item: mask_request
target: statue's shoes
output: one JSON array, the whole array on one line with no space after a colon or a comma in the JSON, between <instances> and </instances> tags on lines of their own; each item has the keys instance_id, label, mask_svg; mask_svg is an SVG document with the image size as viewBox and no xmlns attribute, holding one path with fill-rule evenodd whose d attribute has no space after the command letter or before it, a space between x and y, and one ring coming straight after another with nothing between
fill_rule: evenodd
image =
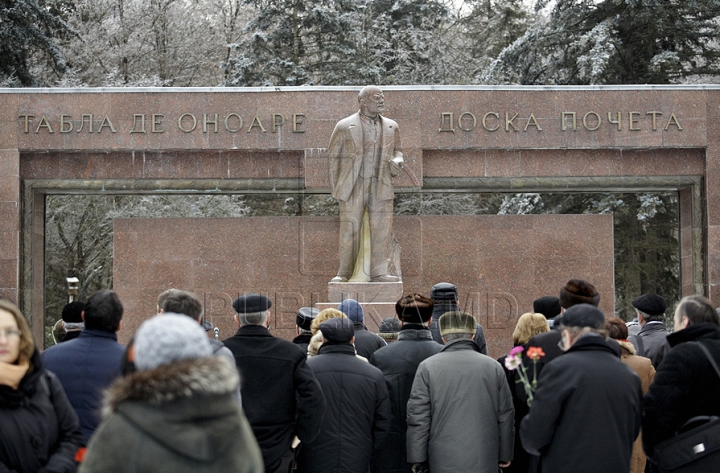
<instances>
[{"instance_id":1,"label":"statue's shoes","mask_svg":"<svg viewBox=\"0 0 720 473\"><path fill-rule=\"evenodd\" d=\"M388 274L384 274L386 275L375 276L371 278L371 282L399 282L401 278Z\"/></svg>"},{"instance_id":2,"label":"statue's shoes","mask_svg":"<svg viewBox=\"0 0 720 473\"><path fill-rule=\"evenodd\" d=\"M330 282L336 283L341 282L347 282L348 280L348 278L339 275L332 278Z\"/></svg>"}]
</instances>

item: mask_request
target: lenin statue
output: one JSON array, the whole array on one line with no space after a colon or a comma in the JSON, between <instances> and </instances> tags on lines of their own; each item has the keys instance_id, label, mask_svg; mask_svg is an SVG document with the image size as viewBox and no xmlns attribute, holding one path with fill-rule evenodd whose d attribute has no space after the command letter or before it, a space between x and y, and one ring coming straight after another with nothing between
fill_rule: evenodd
<instances>
[{"instance_id":1,"label":"lenin statue","mask_svg":"<svg viewBox=\"0 0 720 473\"><path fill-rule=\"evenodd\" d=\"M384 95L380 88L373 86L366 86L358 94L359 111L337 123L331 137L328 153L332 196L339 201L340 223L339 248L340 265L337 275L330 282L400 282L399 248L392 232L393 208L393 191L391 179L397 175L404 163L398 126L396 122L381 115L384 110Z\"/></svg>"}]
</instances>

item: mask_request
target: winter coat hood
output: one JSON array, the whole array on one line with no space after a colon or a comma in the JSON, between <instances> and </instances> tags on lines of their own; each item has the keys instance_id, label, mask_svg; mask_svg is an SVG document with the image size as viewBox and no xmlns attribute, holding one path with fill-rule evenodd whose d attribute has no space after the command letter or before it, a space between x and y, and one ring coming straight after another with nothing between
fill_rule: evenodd
<instances>
[{"instance_id":1,"label":"winter coat hood","mask_svg":"<svg viewBox=\"0 0 720 473\"><path fill-rule=\"evenodd\" d=\"M160 366L156 369L136 372L115 382L107 392L104 414L116 413L128 420L147 435L177 454L199 461L209 461L232 445L237 431L237 424L225 421L238 407L234 397L239 381L238 371L226 359L213 357L189 360ZM224 397L226 402L221 402L220 397Z\"/></svg>"}]
</instances>

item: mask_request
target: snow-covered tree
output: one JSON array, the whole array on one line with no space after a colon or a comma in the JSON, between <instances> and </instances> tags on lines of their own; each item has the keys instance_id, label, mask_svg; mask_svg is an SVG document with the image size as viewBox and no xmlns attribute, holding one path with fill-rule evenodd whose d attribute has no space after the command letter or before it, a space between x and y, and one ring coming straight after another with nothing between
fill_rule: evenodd
<instances>
[{"instance_id":1,"label":"snow-covered tree","mask_svg":"<svg viewBox=\"0 0 720 473\"><path fill-rule=\"evenodd\" d=\"M34 87L45 85L34 70L35 66L58 79L67 69L65 57L57 44L58 37L72 35L71 31L61 17L71 6L63 2L48 0L5 0L0 3L0 82L7 86L14 85Z\"/></svg>"},{"instance_id":2,"label":"snow-covered tree","mask_svg":"<svg viewBox=\"0 0 720 473\"><path fill-rule=\"evenodd\" d=\"M534 18L530 11L522 0L473 0L466 3L469 12L461 17L468 42L468 46L474 57L489 60L496 58L500 52L524 34Z\"/></svg>"},{"instance_id":3,"label":"snow-covered tree","mask_svg":"<svg viewBox=\"0 0 720 473\"><path fill-rule=\"evenodd\" d=\"M718 46L720 3L716 0L697 0L691 1L669 0L557 0L548 16L538 21L520 38L504 50L490 68L477 78L482 83L552 84L658 84L678 82L689 76L720 74L720 50ZM540 0L535 4L539 8L545 7L547 0Z\"/></svg>"},{"instance_id":4,"label":"snow-covered tree","mask_svg":"<svg viewBox=\"0 0 720 473\"><path fill-rule=\"evenodd\" d=\"M435 0L366 0L361 2L318 0L309 1L287 0L269 2L265 0L244 0L253 5L257 14L245 27L250 37L236 47L225 67L233 73L227 85L338 85L443 83L446 77L447 62L443 47L450 38L443 35L446 30L449 8L443 2Z\"/></svg>"},{"instance_id":5,"label":"snow-covered tree","mask_svg":"<svg viewBox=\"0 0 720 473\"><path fill-rule=\"evenodd\" d=\"M442 50L439 46L445 39L442 34L449 18L449 7L439 1L433 0L376 0L366 2L365 8L361 10L363 26L359 42L363 49L363 62L367 65L371 65L380 76L372 82L380 84L431 84L442 83L443 79L442 70L435 66L443 63Z\"/></svg>"},{"instance_id":6,"label":"snow-covered tree","mask_svg":"<svg viewBox=\"0 0 720 473\"><path fill-rule=\"evenodd\" d=\"M352 78L356 75L354 59L356 55L355 32L357 13L354 2L347 0L243 0L245 4L253 6L256 15L246 25L247 38L235 46L224 66L227 72L226 84L235 86L337 84L353 83Z\"/></svg>"},{"instance_id":7,"label":"snow-covered tree","mask_svg":"<svg viewBox=\"0 0 720 473\"><path fill-rule=\"evenodd\" d=\"M238 42L243 37L242 29L250 13L249 8L237 0L76 0L75 10L68 17L68 21L80 36L62 44L68 60L69 70L56 84L62 86L216 86L225 82L221 63L227 58L230 45Z\"/></svg>"}]
</instances>

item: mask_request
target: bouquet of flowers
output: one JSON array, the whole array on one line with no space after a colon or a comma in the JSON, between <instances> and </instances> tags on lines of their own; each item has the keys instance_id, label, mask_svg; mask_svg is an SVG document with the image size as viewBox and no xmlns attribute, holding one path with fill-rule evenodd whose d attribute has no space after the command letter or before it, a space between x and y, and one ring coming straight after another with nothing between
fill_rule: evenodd
<instances>
[{"instance_id":1,"label":"bouquet of flowers","mask_svg":"<svg viewBox=\"0 0 720 473\"><path fill-rule=\"evenodd\" d=\"M522 382L527 396L527 401L528 407L532 404L534 397L534 393L537 387L537 372L536 365L539 358L545 355L541 347L529 347L526 354L527 358L532 359L532 379L530 379L526 368L522 362L522 353L525 349L521 346L515 346L509 353L505 360L505 366L508 370L513 371L517 370L518 375L521 379L517 382Z\"/></svg>"}]
</instances>

